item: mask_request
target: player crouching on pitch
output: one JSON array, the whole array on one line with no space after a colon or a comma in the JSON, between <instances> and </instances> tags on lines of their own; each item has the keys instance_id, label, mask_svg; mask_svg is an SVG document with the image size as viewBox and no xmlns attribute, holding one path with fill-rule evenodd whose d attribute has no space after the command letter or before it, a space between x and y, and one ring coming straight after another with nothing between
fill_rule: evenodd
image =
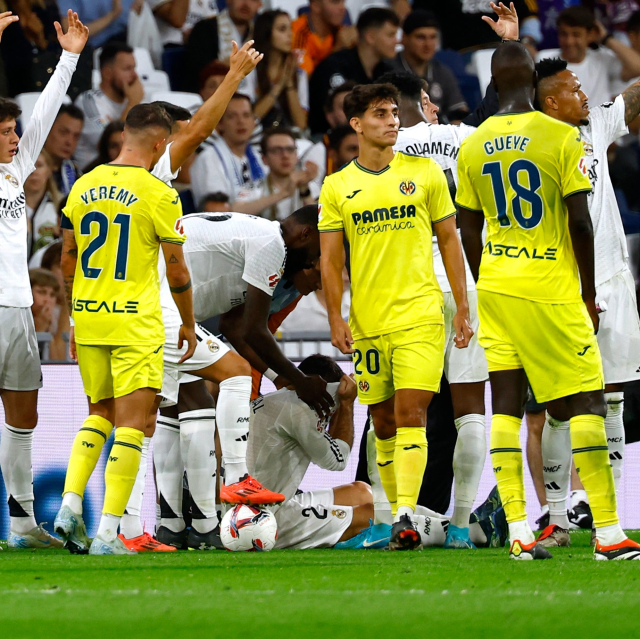
<instances>
[{"instance_id":1,"label":"player crouching on pitch","mask_svg":"<svg viewBox=\"0 0 640 639\"><path fill-rule=\"evenodd\" d=\"M355 482L333 488L302 492L297 491L311 462L325 470L340 471L346 469L354 439L353 406L357 393L355 382L331 359L322 355L311 355L298 366L305 375L317 375L328 382L327 390L335 400L335 409L327 420L318 417L317 413L298 397L294 389L285 388L252 401L247 463L250 474L264 484L285 495L286 500L282 505L273 507L278 524L278 536L276 548L384 548L389 543L391 528L388 524L370 525L374 514L371 488L363 482Z\"/></svg>"}]
</instances>

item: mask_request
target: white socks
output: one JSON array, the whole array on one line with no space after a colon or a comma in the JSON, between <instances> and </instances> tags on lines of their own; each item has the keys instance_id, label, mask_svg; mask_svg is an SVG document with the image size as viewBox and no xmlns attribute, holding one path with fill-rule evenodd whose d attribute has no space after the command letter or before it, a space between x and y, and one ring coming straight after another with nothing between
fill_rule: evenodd
<instances>
[{"instance_id":1,"label":"white socks","mask_svg":"<svg viewBox=\"0 0 640 639\"><path fill-rule=\"evenodd\" d=\"M216 411L213 407L181 413L179 417L180 431L180 444L181 456L187 475L193 506L193 514L192 525L198 533L207 533L214 529L218 523L215 494L216 484L215 428Z\"/></svg>"},{"instance_id":2,"label":"white socks","mask_svg":"<svg viewBox=\"0 0 640 639\"><path fill-rule=\"evenodd\" d=\"M443 546L445 541L450 520L442 515L426 509L430 514L418 514L418 507L415 514L412 518L415 523L420 535L423 546ZM476 523L472 524L468 524L470 540L475 544L480 545L486 544L488 540L480 525Z\"/></svg>"},{"instance_id":3,"label":"white socks","mask_svg":"<svg viewBox=\"0 0 640 639\"><path fill-rule=\"evenodd\" d=\"M549 507L550 525L556 524L564 529L569 529L569 523L567 513L567 499L569 492L572 453L569 421L557 421L547 413L541 441L541 446L543 462L543 474L545 486L545 491Z\"/></svg>"},{"instance_id":4,"label":"white socks","mask_svg":"<svg viewBox=\"0 0 640 639\"><path fill-rule=\"evenodd\" d=\"M179 532L185 528L182 510L183 484L184 467L180 447L180 439L179 420L159 415L157 421L156 431L154 437L154 459L156 474L156 482L160 505L161 518L156 527L164 526L175 532Z\"/></svg>"},{"instance_id":5,"label":"white socks","mask_svg":"<svg viewBox=\"0 0 640 639\"><path fill-rule=\"evenodd\" d=\"M368 475L372 490L374 510L374 524L383 523L393 525L393 518L390 505L380 479L376 459L376 438L374 430L372 426L367 433L367 444L366 448L367 456L367 465Z\"/></svg>"},{"instance_id":6,"label":"white socks","mask_svg":"<svg viewBox=\"0 0 640 639\"><path fill-rule=\"evenodd\" d=\"M535 536L529 525L527 519L521 521L510 523L508 523L510 543L517 539L522 543L527 545L535 541Z\"/></svg>"},{"instance_id":7,"label":"white socks","mask_svg":"<svg viewBox=\"0 0 640 639\"><path fill-rule=\"evenodd\" d=\"M12 427L5 423L3 427L0 443L0 469L3 476L9 507L11 533L23 534L28 532L37 525L34 516L33 504L34 498L33 490L32 451L33 434L35 429L23 429Z\"/></svg>"},{"instance_id":8,"label":"white socks","mask_svg":"<svg viewBox=\"0 0 640 639\"><path fill-rule=\"evenodd\" d=\"M75 493L68 492L63 495L62 506L67 506L76 514L82 515L83 511L83 498Z\"/></svg>"},{"instance_id":9,"label":"white socks","mask_svg":"<svg viewBox=\"0 0 640 639\"><path fill-rule=\"evenodd\" d=\"M106 541L113 541L116 539L121 519L120 517L108 514L102 514L100 522L96 536L101 538Z\"/></svg>"},{"instance_id":10,"label":"white socks","mask_svg":"<svg viewBox=\"0 0 640 639\"><path fill-rule=\"evenodd\" d=\"M225 471L224 476L224 485L229 485L237 482L247 473L246 458L250 416L250 403L252 380L251 376L235 376L220 382L216 413L219 436L222 453L222 458Z\"/></svg>"},{"instance_id":11,"label":"white socks","mask_svg":"<svg viewBox=\"0 0 640 639\"><path fill-rule=\"evenodd\" d=\"M604 395L607 406L607 413L605 419L605 427L609 451L609 456L613 472L616 491L617 492L622 474L625 442L625 435L623 418L624 400L624 393L620 392L611 392Z\"/></svg>"},{"instance_id":12,"label":"white socks","mask_svg":"<svg viewBox=\"0 0 640 639\"><path fill-rule=\"evenodd\" d=\"M454 500L454 511L450 523L460 528L467 528L469 524L469 518L473 504L476 498L479 484L485 461L486 454L485 416L481 414L468 414L454 420L458 433L458 437L453 456L453 467L455 483Z\"/></svg>"},{"instance_id":13,"label":"white socks","mask_svg":"<svg viewBox=\"0 0 640 639\"><path fill-rule=\"evenodd\" d=\"M141 512L146 481L148 452L151 438L145 436L143 440L140 463L138 471L133 488L120 524L120 531L125 538L130 539L140 536L145 532L141 520Z\"/></svg>"},{"instance_id":14,"label":"white socks","mask_svg":"<svg viewBox=\"0 0 640 639\"><path fill-rule=\"evenodd\" d=\"M603 527L601 527L596 529L596 536L601 545L606 546L614 545L620 543L626 539L627 537L624 532L619 523Z\"/></svg>"}]
</instances>

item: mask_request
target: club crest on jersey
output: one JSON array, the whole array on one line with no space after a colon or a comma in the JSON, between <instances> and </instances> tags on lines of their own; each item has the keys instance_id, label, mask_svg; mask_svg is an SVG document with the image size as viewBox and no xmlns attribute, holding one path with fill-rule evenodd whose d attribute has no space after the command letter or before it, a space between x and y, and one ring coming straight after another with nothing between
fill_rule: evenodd
<instances>
[{"instance_id":1,"label":"club crest on jersey","mask_svg":"<svg viewBox=\"0 0 640 639\"><path fill-rule=\"evenodd\" d=\"M583 142L584 151L585 155L592 156L593 154L593 148L592 144L587 143Z\"/></svg>"},{"instance_id":2,"label":"club crest on jersey","mask_svg":"<svg viewBox=\"0 0 640 639\"><path fill-rule=\"evenodd\" d=\"M332 511L331 515L341 520L346 518L346 512L341 509L332 510Z\"/></svg>"},{"instance_id":3,"label":"club crest on jersey","mask_svg":"<svg viewBox=\"0 0 640 639\"><path fill-rule=\"evenodd\" d=\"M405 180L399 184L399 190L403 195L410 196L414 194L416 190L416 186L414 182L410 180Z\"/></svg>"},{"instance_id":4,"label":"club crest on jersey","mask_svg":"<svg viewBox=\"0 0 640 639\"><path fill-rule=\"evenodd\" d=\"M9 174L5 174L5 180L6 180L14 187L18 187L19 183L17 179L13 176Z\"/></svg>"},{"instance_id":5,"label":"club crest on jersey","mask_svg":"<svg viewBox=\"0 0 640 639\"><path fill-rule=\"evenodd\" d=\"M368 381L364 380L360 380L358 383L358 387L361 392L366 393L370 388Z\"/></svg>"},{"instance_id":6,"label":"club crest on jersey","mask_svg":"<svg viewBox=\"0 0 640 639\"><path fill-rule=\"evenodd\" d=\"M219 345L215 342L211 340L207 340L207 345L211 353L217 353L219 350Z\"/></svg>"}]
</instances>

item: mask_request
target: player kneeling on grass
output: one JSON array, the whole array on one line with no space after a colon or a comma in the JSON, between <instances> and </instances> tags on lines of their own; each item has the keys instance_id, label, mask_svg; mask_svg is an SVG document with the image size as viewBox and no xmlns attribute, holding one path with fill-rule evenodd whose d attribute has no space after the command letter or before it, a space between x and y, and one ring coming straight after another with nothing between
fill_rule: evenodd
<instances>
[{"instance_id":1,"label":"player kneeling on grass","mask_svg":"<svg viewBox=\"0 0 640 639\"><path fill-rule=\"evenodd\" d=\"M247 458L249 473L260 481L285 495L286 500L282 505L274 507L278 528L277 548L384 548L389 542L391 527L385 524L371 525L373 514L373 500L370 487L361 481L333 488L299 493L298 489L311 462L326 470L343 471L346 467L354 440L353 405L357 393L355 383L330 357L314 355L306 358L298 367L306 375L318 375L328 382L327 390L335 399L335 410L328 420L319 418L316 412L300 399L294 390L286 388L253 400Z\"/></svg>"}]
</instances>

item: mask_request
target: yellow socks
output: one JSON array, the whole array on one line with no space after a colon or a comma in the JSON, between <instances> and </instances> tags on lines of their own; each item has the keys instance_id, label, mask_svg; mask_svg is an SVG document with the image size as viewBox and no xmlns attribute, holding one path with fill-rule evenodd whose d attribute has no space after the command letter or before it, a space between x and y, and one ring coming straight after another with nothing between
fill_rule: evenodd
<instances>
[{"instance_id":1,"label":"yellow socks","mask_svg":"<svg viewBox=\"0 0 640 639\"><path fill-rule=\"evenodd\" d=\"M415 510L426 467L428 450L425 427L399 427L396 432L394 460L395 472L395 478L397 489L397 509L404 508Z\"/></svg>"},{"instance_id":2,"label":"yellow socks","mask_svg":"<svg viewBox=\"0 0 640 639\"><path fill-rule=\"evenodd\" d=\"M130 428L121 427L116 429L114 442L108 460L105 471L105 495L103 513L119 517L123 515L133 487L139 467L144 436L142 431Z\"/></svg>"},{"instance_id":3,"label":"yellow socks","mask_svg":"<svg viewBox=\"0 0 640 639\"><path fill-rule=\"evenodd\" d=\"M396 443L396 437L385 439L376 438L375 442L376 446L376 461L381 483L392 510L392 515L396 515L397 505L397 491L394 458Z\"/></svg>"},{"instance_id":4,"label":"yellow socks","mask_svg":"<svg viewBox=\"0 0 640 639\"><path fill-rule=\"evenodd\" d=\"M82 498L88 482L99 458L104 444L111 434L113 426L110 422L102 417L93 415L86 418L74 441L68 466L63 494L74 493Z\"/></svg>"},{"instance_id":5,"label":"yellow socks","mask_svg":"<svg viewBox=\"0 0 640 639\"><path fill-rule=\"evenodd\" d=\"M526 503L523 470L522 450L520 442L520 430L522 420L516 417L497 414L492 417L490 444L491 461L499 493L507 520L510 524L516 522L526 520ZM521 541L528 543L526 539Z\"/></svg>"},{"instance_id":6,"label":"yellow socks","mask_svg":"<svg viewBox=\"0 0 640 639\"><path fill-rule=\"evenodd\" d=\"M571 446L577 471L587 493L593 517L594 527L598 528L613 525L618 523L615 487L612 469L610 464L606 434L603 417L592 415L581 415L570 419Z\"/></svg>"}]
</instances>

